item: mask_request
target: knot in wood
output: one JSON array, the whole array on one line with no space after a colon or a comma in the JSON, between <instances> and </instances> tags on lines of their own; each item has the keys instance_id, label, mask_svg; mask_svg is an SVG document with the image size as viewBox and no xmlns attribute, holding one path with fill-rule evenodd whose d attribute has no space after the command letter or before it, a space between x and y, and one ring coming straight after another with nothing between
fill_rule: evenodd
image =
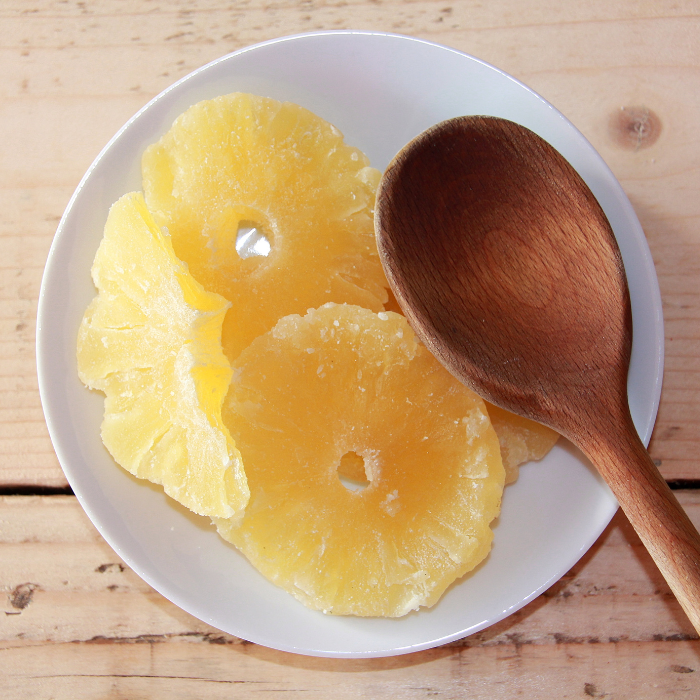
<instances>
[{"instance_id":1,"label":"knot in wood","mask_svg":"<svg viewBox=\"0 0 700 700\"><path fill-rule=\"evenodd\" d=\"M630 106L622 108L611 115L609 126L612 139L617 145L626 150L637 151L652 146L658 139L662 130L661 120L656 113L644 106Z\"/></svg>"}]
</instances>

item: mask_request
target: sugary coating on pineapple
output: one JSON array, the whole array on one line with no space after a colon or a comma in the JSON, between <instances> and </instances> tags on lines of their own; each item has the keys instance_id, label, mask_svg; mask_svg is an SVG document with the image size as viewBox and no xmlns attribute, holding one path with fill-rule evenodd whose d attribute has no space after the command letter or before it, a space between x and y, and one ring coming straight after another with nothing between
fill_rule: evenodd
<instances>
[{"instance_id":1,"label":"sugary coating on pineapple","mask_svg":"<svg viewBox=\"0 0 700 700\"><path fill-rule=\"evenodd\" d=\"M373 210L379 175L362 152L345 144L341 133L332 125L298 105L247 94L235 93L200 102L179 116L168 133L145 151L142 164L145 199L158 224L169 229L176 254L187 263L193 276L208 289L234 302L224 321L223 342L226 354L232 361L254 338L270 329L281 316L302 312L327 302L352 303L380 312L386 299L386 282L378 255L373 226ZM269 247L268 254L241 257L235 245L240 232L255 227Z\"/></svg>"},{"instance_id":2,"label":"sugary coating on pineapple","mask_svg":"<svg viewBox=\"0 0 700 700\"><path fill-rule=\"evenodd\" d=\"M230 382L231 368L221 349L221 325L229 303L220 296L203 290L174 254L169 238L155 225L139 192L126 195L112 206L91 272L98 292L86 311L79 329L77 355L80 379L90 388L106 393L102 440L116 461L133 475L163 485L166 493L199 515L239 518L249 494L239 452L221 419L221 406Z\"/></svg>"},{"instance_id":3,"label":"sugary coating on pineapple","mask_svg":"<svg viewBox=\"0 0 700 700\"><path fill-rule=\"evenodd\" d=\"M493 535L489 525L499 512L504 476L497 439L482 400L454 379L418 341L402 316L389 312L375 313L357 306L329 304L305 314L283 317L271 331L254 340L233 365L234 377L222 414L241 451L252 494L242 521L216 520L219 533L237 546L264 575L310 607L331 613L370 616L401 616L422 606L432 606L450 583L475 567L489 553ZM350 491L339 481L338 466L348 452L361 456L370 484L362 491Z\"/></svg>"}]
</instances>

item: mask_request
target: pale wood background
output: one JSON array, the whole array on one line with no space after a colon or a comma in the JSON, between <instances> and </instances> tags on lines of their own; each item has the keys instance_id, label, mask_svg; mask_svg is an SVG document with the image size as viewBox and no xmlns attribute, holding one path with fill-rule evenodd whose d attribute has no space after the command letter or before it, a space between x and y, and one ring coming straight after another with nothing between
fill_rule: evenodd
<instances>
[{"instance_id":1,"label":"pale wood background","mask_svg":"<svg viewBox=\"0 0 700 700\"><path fill-rule=\"evenodd\" d=\"M310 30L352 28L399 32L437 41L471 53L513 74L551 101L591 140L622 183L645 229L659 276L666 324L666 364L662 401L650 451L697 525L700 521L700 414L700 0L586 0L407 1L403 0L287 0L283 2L111 0L1 0L0 17L0 494L0 664L0 696L10 698L271 698L286 693L316 698L660 698L700 698L700 643L626 521L619 514L595 546L563 580L523 610L493 628L446 647L390 660L323 660L276 652L224 635L175 608L133 574L98 535L71 494L47 436L38 394L34 350L35 315L42 270L56 226L74 188L103 145L134 112L170 83L212 59L257 41Z\"/></svg>"}]
</instances>

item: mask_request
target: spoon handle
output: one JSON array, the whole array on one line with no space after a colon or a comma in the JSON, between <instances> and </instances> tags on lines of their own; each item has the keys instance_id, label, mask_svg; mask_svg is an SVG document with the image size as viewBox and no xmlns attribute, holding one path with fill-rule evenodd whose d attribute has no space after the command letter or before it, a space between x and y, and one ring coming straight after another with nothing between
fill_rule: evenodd
<instances>
[{"instance_id":1,"label":"spoon handle","mask_svg":"<svg viewBox=\"0 0 700 700\"><path fill-rule=\"evenodd\" d=\"M591 440L591 444L582 446L612 490L626 515L675 595L695 629L700 635L700 535L658 470L639 438L630 418L625 430L618 439L612 439L606 442Z\"/></svg>"}]
</instances>

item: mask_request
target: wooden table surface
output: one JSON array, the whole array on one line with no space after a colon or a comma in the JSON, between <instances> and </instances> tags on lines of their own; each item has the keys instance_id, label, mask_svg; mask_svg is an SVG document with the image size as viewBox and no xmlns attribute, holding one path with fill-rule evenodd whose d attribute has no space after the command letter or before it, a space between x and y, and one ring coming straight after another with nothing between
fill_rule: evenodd
<instances>
[{"instance_id":1,"label":"wooden table surface","mask_svg":"<svg viewBox=\"0 0 700 700\"><path fill-rule=\"evenodd\" d=\"M490 629L441 648L394 658L363 660L318 659L273 651L218 632L172 605L130 571L96 532L68 487L47 435L38 393L34 349L37 300L43 267L58 221L76 185L104 144L133 113L169 84L212 59L260 40L311 30L353 28L399 32L440 42L480 57L519 78L557 106L593 143L623 185L645 230L658 273L665 315L666 355L663 395L650 451L694 521L700 522L700 0L589 0L580 3L557 0L410 0L283 0L279 2L205 0L162 2L151 0L1 0L0 11L0 321L2 329L0 363L0 696L4 698L278 698L282 696L325 698L609 698L700 698L700 642L624 517L619 513L592 549L562 580L524 609Z\"/></svg>"}]
</instances>

